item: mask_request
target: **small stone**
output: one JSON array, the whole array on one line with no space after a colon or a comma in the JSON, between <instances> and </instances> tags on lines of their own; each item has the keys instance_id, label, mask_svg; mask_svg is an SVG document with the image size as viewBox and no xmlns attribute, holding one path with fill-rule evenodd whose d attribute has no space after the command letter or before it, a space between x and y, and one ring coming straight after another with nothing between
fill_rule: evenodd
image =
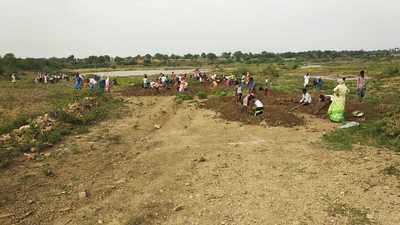
<instances>
[{"instance_id":1,"label":"small stone","mask_svg":"<svg viewBox=\"0 0 400 225\"><path fill-rule=\"evenodd\" d=\"M98 224L103 224L103 221L102 220L98 220Z\"/></svg>"},{"instance_id":2,"label":"small stone","mask_svg":"<svg viewBox=\"0 0 400 225\"><path fill-rule=\"evenodd\" d=\"M7 218L12 216L15 215L10 213L6 213L4 214L0 214L0 219L5 218Z\"/></svg>"},{"instance_id":3,"label":"small stone","mask_svg":"<svg viewBox=\"0 0 400 225\"><path fill-rule=\"evenodd\" d=\"M184 209L184 206L180 205L178 206L177 206L172 210L175 211L180 211Z\"/></svg>"},{"instance_id":4,"label":"small stone","mask_svg":"<svg viewBox=\"0 0 400 225\"><path fill-rule=\"evenodd\" d=\"M160 129L161 129L161 126L157 124L153 126L155 127L153 128Z\"/></svg>"},{"instance_id":5,"label":"small stone","mask_svg":"<svg viewBox=\"0 0 400 225\"><path fill-rule=\"evenodd\" d=\"M198 161L201 162L205 162L207 160L203 157L200 157Z\"/></svg>"},{"instance_id":6,"label":"small stone","mask_svg":"<svg viewBox=\"0 0 400 225\"><path fill-rule=\"evenodd\" d=\"M89 197L89 193L86 191L82 191L84 192L80 192L78 196L79 196L79 199L85 199Z\"/></svg>"},{"instance_id":7,"label":"small stone","mask_svg":"<svg viewBox=\"0 0 400 225\"><path fill-rule=\"evenodd\" d=\"M368 214L366 215L367 219L371 220L374 219L374 216L370 214Z\"/></svg>"},{"instance_id":8,"label":"small stone","mask_svg":"<svg viewBox=\"0 0 400 225\"><path fill-rule=\"evenodd\" d=\"M31 153L33 154L28 153L24 153L25 159L27 161L34 160L36 157L36 153Z\"/></svg>"},{"instance_id":9,"label":"small stone","mask_svg":"<svg viewBox=\"0 0 400 225\"><path fill-rule=\"evenodd\" d=\"M185 186L190 186L190 183L185 183Z\"/></svg>"}]
</instances>

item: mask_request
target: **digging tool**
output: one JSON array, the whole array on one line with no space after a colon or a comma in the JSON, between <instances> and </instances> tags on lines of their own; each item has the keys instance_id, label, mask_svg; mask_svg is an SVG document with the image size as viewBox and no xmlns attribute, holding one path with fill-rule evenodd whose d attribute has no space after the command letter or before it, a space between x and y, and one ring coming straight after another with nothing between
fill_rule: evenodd
<instances>
[{"instance_id":1,"label":"digging tool","mask_svg":"<svg viewBox=\"0 0 400 225\"><path fill-rule=\"evenodd\" d=\"M302 104L298 104L300 105L297 105L288 110L288 112L291 112L301 107L302 106L304 105Z\"/></svg>"}]
</instances>

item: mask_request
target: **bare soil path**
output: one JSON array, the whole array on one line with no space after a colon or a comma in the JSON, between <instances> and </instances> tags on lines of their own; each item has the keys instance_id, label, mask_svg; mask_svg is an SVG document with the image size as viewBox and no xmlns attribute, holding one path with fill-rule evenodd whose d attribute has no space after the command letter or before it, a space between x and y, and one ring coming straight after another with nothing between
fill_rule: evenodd
<instances>
[{"instance_id":1,"label":"bare soil path","mask_svg":"<svg viewBox=\"0 0 400 225\"><path fill-rule=\"evenodd\" d=\"M69 138L49 151L51 155L43 160L24 162L0 174L0 224L29 224L84 225L103 224L142 225L163 224L168 225L213 224L291 224L342 225L371 224L400 225L400 179L395 176L385 176L382 171L389 166L400 163L400 157L391 152L370 147L359 147L349 152L336 152L324 149L319 142L322 134L336 128L328 122L317 118L306 117L305 125L291 128L257 126L225 121L212 111L198 108L196 103L176 104L173 97L127 97L126 117L99 124L91 129L89 133Z\"/></svg>"}]
</instances>

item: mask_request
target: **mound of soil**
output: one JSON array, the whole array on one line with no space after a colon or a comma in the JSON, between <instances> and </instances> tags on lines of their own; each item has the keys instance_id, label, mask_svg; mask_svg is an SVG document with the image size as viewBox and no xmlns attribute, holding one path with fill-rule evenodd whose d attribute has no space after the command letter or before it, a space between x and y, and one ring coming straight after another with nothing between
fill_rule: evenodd
<instances>
[{"instance_id":1,"label":"mound of soil","mask_svg":"<svg viewBox=\"0 0 400 225\"><path fill-rule=\"evenodd\" d=\"M242 110L239 105L235 103L235 97L212 97L206 102L204 107L220 113L223 118L232 121L236 121L245 122L251 124L259 124L264 119L269 126L279 126L292 127L304 124L304 119L300 116L295 114L301 113L313 115L324 119L328 118L327 113L329 105L321 109L324 104L319 102L319 93L315 92L312 94L313 102L311 105L298 107L301 95L297 93L292 93L272 91L268 91L268 93L260 92L256 95L265 105L265 116L256 117ZM348 120L361 122L377 118L382 110L380 105L373 105L349 99L347 103L346 108L346 114ZM173 96L178 93L175 88L157 90L151 89L143 89L139 84L125 89L121 92L123 96ZM191 85L188 94L193 96L200 91L209 94L216 92L216 90L197 83ZM355 111L361 111L365 113L365 116L361 118L356 118L351 115ZM224 90L223 86L217 90Z\"/></svg>"},{"instance_id":2,"label":"mound of soil","mask_svg":"<svg viewBox=\"0 0 400 225\"><path fill-rule=\"evenodd\" d=\"M164 88L159 90L151 89L145 89L143 88L139 85L134 85L136 86L131 86L127 88L126 88L122 91L122 95L127 97L134 96L173 96L177 94L178 93L176 89L176 87ZM217 90L211 88L207 86L203 86L202 84L198 83L191 85L187 93L193 95L201 91L209 94Z\"/></svg>"},{"instance_id":3,"label":"mound of soil","mask_svg":"<svg viewBox=\"0 0 400 225\"><path fill-rule=\"evenodd\" d=\"M252 124L260 124L260 122L265 121L270 126L278 126L291 127L300 125L304 124L304 120L294 114L287 111L287 107L283 104L279 105L266 104L265 111L264 115L256 117L250 113L245 111L241 109L240 105L235 103L235 97L214 97L205 102L204 107L215 111L219 113L225 119L232 121L238 121L247 123Z\"/></svg>"}]
</instances>

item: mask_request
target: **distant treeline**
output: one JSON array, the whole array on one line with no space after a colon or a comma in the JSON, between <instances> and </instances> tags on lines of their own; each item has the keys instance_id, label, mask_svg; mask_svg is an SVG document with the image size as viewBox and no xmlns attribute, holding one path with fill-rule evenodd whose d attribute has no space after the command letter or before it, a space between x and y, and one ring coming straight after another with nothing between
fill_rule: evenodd
<instances>
[{"instance_id":1,"label":"distant treeline","mask_svg":"<svg viewBox=\"0 0 400 225\"><path fill-rule=\"evenodd\" d=\"M154 54L138 55L134 57L112 57L108 55L94 56L90 56L86 58L77 58L73 55L65 58L17 58L14 54L10 53L0 56L0 74L6 75L14 72L25 71L52 72L63 69L94 68L108 67L115 68L119 66L131 66L135 65L142 66L199 66L211 64L219 64L242 63L250 64L271 63L280 63L290 61L298 63L313 61L321 62L338 59L359 58L372 58L393 57L400 52L397 48L392 50L358 51L316 51L296 52L274 53L264 51L260 53L245 53L240 51L232 52L225 52L220 55L212 53L191 54L179 55Z\"/></svg>"}]
</instances>

